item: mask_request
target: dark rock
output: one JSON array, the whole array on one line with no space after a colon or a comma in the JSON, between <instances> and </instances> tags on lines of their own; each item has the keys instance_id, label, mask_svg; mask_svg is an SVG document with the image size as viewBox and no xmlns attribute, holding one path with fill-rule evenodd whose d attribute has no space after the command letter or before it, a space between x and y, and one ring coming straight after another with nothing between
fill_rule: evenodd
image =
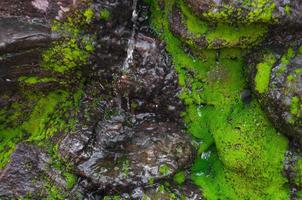
<instances>
[{"instance_id":1,"label":"dark rock","mask_svg":"<svg viewBox=\"0 0 302 200\"><path fill-rule=\"evenodd\" d=\"M178 85L177 76L172 65L171 60L164 48L165 48L164 44L152 37L139 33L135 35L134 47L132 55L132 59L128 67L123 74L117 81L117 91L119 95L126 100L125 106L123 108L131 111L135 113L146 112L150 112L158 114L167 120L167 118L173 121L179 121L180 112L184 109L178 95L181 89Z\"/></svg>"},{"instance_id":2,"label":"dark rock","mask_svg":"<svg viewBox=\"0 0 302 200\"><path fill-rule=\"evenodd\" d=\"M267 114L274 124L280 131L298 142L302 143L302 67L302 49L298 42L293 41L291 47L282 46L278 46L255 53L249 56L248 62L250 63L250 80L254 87L254 91Z\"/></svg>"},{"instance_id":3,"label":"dark rock","mask_svg":"<svg viewBox=\"0 0 302 200\"><path fill-rule=\"evenodd\" d=\"M0 18L0 26L2 27L0 33L0 53L16 52L28 49L42 47L46 47L56 37L51 35L50 27L31 21L23 19L12 17L7 17L5 18Z\"/></svg>"},{"instance_id":4,"label":"dark rock","mask_svg":"<svg viewBox=\"0 0 302 200\"><path fill-rule=\"evenodd\" d=\"M96 138L92 146L86 151L90 158L80 162L77 168L79 175L86 178L91 181L90 185L93 187L97 186L99 190L106 190L106 192L119 190L122 191L132 187L138 186L147 185L150 180L158 180L170 176L180 169L189 166L194 156L194 152L189 139L184 133L177 128L176 124L170 123L154 122L151 116L146 117L138 116L135 118L129 118L119 114L108 121L100 122L96 131ZM128 126L133 123L133 126Z\"/></svg>"},{"instance_id":5,"label":"dark rock","mask_svg":"<svg viewBox=\"0 0 302 200\"><path fill-rule=\"evenodd\" d=\"M39 18L44 20L49 21L52 19L61 17L64 12L68 11L71 7L76 5L79 1L77 0L60 0L56 1L46 0L26 0L22 1L16 0L2 0L0 3L0 15L3 16L16 16L20 17Z\"/></svg>"}]
</instances>

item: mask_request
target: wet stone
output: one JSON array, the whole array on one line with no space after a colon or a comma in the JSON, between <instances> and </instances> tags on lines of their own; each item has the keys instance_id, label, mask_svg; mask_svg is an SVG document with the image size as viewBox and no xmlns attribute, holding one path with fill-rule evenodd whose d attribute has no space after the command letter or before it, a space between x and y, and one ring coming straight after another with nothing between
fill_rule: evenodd
<instances>
[{"instance_id":1,"label":"wet stone","mask_svg":"<svg viewBox=\"0 0 302 200\"><path fill-rule=\"evenodd\" d=\"M157 122L151 118L147 117L142 120L131 119L124 116L116 116L109 120L99 123L96 132L96 139L93 146L87 150L90 158L82 161L77 167L78 175L86 178L91 181L91 185L107 192L118 190L122 191L132 187L146 185L152 180L158 180L170 176L180 169L185 168L189 166L194 156L194 151L187 136L177 128L176 124L172 123ZM130 126L124 125L132 122L135 122Z\"/></svg>"}]
</instances>

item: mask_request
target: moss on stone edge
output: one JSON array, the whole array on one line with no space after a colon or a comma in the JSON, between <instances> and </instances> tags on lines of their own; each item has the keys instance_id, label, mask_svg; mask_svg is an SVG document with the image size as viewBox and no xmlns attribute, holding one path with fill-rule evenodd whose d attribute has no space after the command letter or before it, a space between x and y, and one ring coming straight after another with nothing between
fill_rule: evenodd
<instances>
[{"instance_id":1,"label":"moss on stone edge","mask_svg":"<svg viewBox=\"0 0 302 200\"><path fill-rule=\"evenodd\" d=\"M92 9L88 9L84 11L76 13L72 16L67 18L64 22L56 21L53 22L52 31L56 32L62 36L63 36L63 39L59 41L54 43L53 46L43 53L43 60L41 66L45 69L60 73L66 73L71 70L79 67L89 63L88 62L90 57L90 55L94 50L93 40L94 41L96 36L89 34L85 33L89 25L92 21L96 17Z\"/></svg>"},{"instance_id":2,"label":"moss on stone edge","mask_svg":"<svg viewBox=\"0 0 302 200\"><path fill-rule=\"evenodd\" d=\"M241 92L247 87L243 73L244 64L243 59L244 51L237 49L221 49L220 53L212 50L200 50L197 57L184 52L182 42L169 31L168 17L176 0L163 1L161 5L166 5L163 10L156 0L148 0L151 6L152 19L151 23L157 32L166 43L166 47L172 58L179 76L179 83L183 88L180 96L187 108L183 115L190 133L198 140L202 142L199 150L199 154L192 169L192 181L201 188L206 199L289 199L289 191L286 186L287 180L282 174L284 155L287 148L287 139L278 133L266 117L256 100L248 104L244 103L240 98Z\"/></svg>"},{"instance_id":3,"label":"moss on stone edge","mask_svg":"<svg viewBox=\"0 0 302 200\"><path fill-rule=\"evenodd\" d=\"M255 89L261 94L267 92L269 87L270 77L272 68L276 61L276 60L275 56L271 53L269 53L265 55L262 62L260 62L257 66L257 72L255 78Z\"/></svg>"}]
</instances>

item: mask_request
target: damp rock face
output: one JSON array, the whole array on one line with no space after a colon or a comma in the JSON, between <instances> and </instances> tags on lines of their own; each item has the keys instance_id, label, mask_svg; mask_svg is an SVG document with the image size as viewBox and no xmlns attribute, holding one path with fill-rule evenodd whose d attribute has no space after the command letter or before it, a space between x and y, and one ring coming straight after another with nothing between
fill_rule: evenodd
<instances>
[{"instance_id":1,"label":"damp rock face","mask_svg":"<svg viewBox=\"0 0 302 200\"><path fill-rule=\"evenodd\" d=\"M295 45L278 47L274 50L270 49L261 51L261 53L257 53L255 57L250 57L251 67L251 80L254 86L254 90L260 102L265 110L266 110L269 117L275 125L280 131L301 144L302 140L302 104L301 100L302 96L302 50L300 42L296 41Z\"/></svg>"},{"instance_id":2,"label":"damp rock face","mask_svg":"<svg viewBox=\"0 0 302 200\"><path fill-rule=\"evenodd\" d=\"M255 0L243 2L238 0L224 1L204 0L184 0L192 9L196 14L203 18L211 21L214 20L218 22L225 22L248 23L257 23L280 24L284 24L297 26L301 26L301 22L302 14L301 15L302 8L301 3L297 0L291 0L287 1L279 0Z\"/></svg>"},{"instance_id":3,"label":"damp rock face","mask_svg":"<svg viewBox=\"0 0 302 200\"><path fill-rule=\"evenodd\" d=\"M126 65L128 65L126 72L121 75L117 81L117 91L121 98L123 108L130 110L135 113L142 113L147 112L154 113L166 120L167 118L172 121L180 121L180 113L183 109L182 102L179 100L178 95L181 89L178 85L177 76L171 62L171 60L166 52L164 43L149 35L141 33L135 34L133 48L132 61Z\"/></svg>"},{"instance_id":4,"label":"damp rock face","mask_svg":"<svg viewBox=\"0 0 302 200\"><path fill-rule=\"evenodd\" d=\"M148 185L149 181L156 181L170 176L179 170L188 167L194 156L194 150L190 143L190 139L183 132L178 129L176 123L158 122L149 114L140 114L136 116L129 117L122 115L113 116L110 120L104 121L99 123L95 131L95 140L90 142L90 144L86 150L78 155L77 162L77 170L78 175L84 177L89 180L89 187L107 191L124 191L131 187ZM69 143L67 138L61 145L61 147ZM84 145L76 145L80 147Z\"/></svg>"}]
</instances>

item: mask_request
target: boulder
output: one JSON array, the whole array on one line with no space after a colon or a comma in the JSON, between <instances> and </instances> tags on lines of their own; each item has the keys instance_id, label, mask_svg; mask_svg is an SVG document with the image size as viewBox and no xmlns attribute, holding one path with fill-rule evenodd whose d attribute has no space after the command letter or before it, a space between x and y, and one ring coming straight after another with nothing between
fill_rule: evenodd
<instances>
[{"instance_id":1,"label":"boulder","mask_svg":"<svg viewBox=\"0 0 302 200\"><path fill-rule=\"evenodd\" d=\"M80 161L77 165L77 171L78 175L90 180L90 185L106 192L119 190L120 191L126 190L133 187L147 185L149 181L162 179L170 176L179 170L189 166L194 156L194 151L189 139L184 133L177 128L176 124L164 122L157 122L148 114L141 114L133 118L121 115L114 116L109 120L100 122L95 132L96 134L95 139L85 151L86 159Z\"/></svg>"}]
</instances>

